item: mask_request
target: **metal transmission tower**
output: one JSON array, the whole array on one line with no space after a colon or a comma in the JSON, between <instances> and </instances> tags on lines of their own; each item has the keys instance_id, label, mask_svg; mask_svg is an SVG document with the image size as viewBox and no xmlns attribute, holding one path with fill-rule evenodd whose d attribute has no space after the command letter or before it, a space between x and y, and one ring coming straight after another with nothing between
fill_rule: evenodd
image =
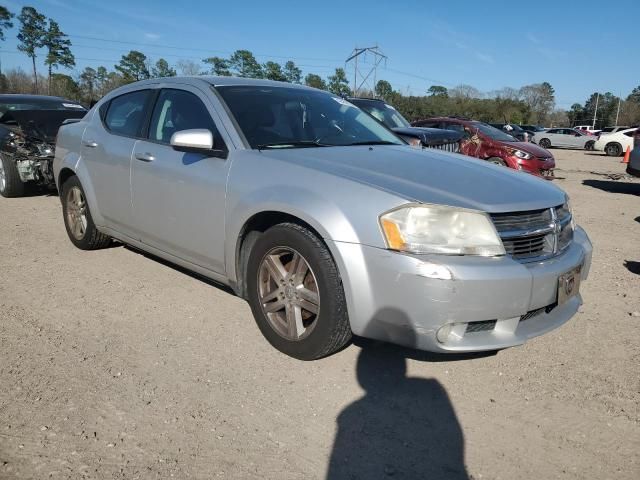
<instances>
[{"instance_id":1,"label":"metal transmission tower","mask_svg":"<svg viewBox=\"0 0 640 480\"><path fill-rule=\"evenodd\" d=\"M378 66L384 61L386 67L388 56L384 55L377 45L373 47L354 48L353 53L345 60L345 66L350 62L354 62L353 96L357 96L359 91L365 84L369 87L371 91L375 92L376 79ZM359 65L359 57L364 56L361 60L366 60L367 53L373 55L373 64L365 64L370 67L367 73ZM371 85L369 82L370 77L373 77L373 82ZM360 78L360 84L358 82Z\"/></svg>"}]
</instances>

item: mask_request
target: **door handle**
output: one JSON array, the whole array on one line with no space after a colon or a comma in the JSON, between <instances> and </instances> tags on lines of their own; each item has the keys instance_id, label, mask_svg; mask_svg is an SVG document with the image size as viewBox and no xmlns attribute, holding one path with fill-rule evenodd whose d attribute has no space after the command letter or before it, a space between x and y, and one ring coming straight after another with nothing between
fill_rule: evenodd
<instances>
[{"instance_id":1,"label":"door handle","mask_svg":"<svg viewBox=\"0 0 640 480\"><path fill-rule=\"evenodd\" d=\"M153 162L155 159L155 155L154 157L151 153L145 152L143 153L137 153L135 154L135 158L141 161L148 162Z\"/></svg>"},{"instance_id":2,"label":"door handle","mask_svg":"<svg viewBox=\"0 0 640 480\"><path fill-rule=\"evenodd\" d=\"M94 148L98 146L98 143L92 140L83 140L83 145L89 147Z\"/></svg>"}]
</instances>

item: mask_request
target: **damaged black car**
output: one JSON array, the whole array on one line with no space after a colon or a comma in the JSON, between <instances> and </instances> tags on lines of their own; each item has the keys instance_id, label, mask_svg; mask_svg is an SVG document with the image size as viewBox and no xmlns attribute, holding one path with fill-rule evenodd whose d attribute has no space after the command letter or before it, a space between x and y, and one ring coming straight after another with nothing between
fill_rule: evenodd
<instances>
[{"instance_id":1,"label":"damaged black car","mask_svg":"<svg viewBox=\"0 0 640 480\"><path fill-rule=\"evenodd\" d=\"M52 166L54 156L56 136L59 128L63 123L80 119L87 113L86 109L76 102L57 97L36 95L23 95L8 94L0 96L0 195L7 197L18 197L24 195L30 187L44 187L55 188Z\"/></svg>"}]
</instances>

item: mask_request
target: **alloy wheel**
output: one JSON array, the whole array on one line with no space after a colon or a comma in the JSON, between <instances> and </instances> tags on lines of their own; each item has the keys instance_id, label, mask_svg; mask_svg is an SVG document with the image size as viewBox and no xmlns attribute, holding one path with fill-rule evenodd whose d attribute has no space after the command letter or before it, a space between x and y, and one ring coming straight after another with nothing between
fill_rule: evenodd
<instances>
[{"instance_id":1,"label":"alloy wheel","mask_svg":"<svg viewBox=\"0 0 640 480\"><path fill-rule=\"evenodd\" d=\"M320 297L315 275L306 259L298 252L288 247L277 247L270 250L263 258L258 269L258 291L261 308L271 327L282 337L291 341L298 341L307 337L316 326L320 311Z\"/></svg>"},{"instance_id":2,"label":"alloy wheel","mask_svg":"<svg viewBox=\"0 0 640 480\"><path fill-rule=\"evenodd\" d=\"M73 186L68 192L66 198L66 212L67 222L72 235L77 240L82 240L86 233L88 223L87 218L87 210L86 201L83 193L79 187Z\"/></svg>"}]
</instances>

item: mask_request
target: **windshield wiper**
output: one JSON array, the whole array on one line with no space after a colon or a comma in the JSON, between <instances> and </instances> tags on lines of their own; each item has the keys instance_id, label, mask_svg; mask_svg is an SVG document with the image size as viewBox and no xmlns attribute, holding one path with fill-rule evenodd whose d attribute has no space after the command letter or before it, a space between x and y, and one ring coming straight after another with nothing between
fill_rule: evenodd
<instances>
[{"instance_id":1,"label":"windshield wiper","mask_svg":"<svg viewBox=\"0 0 640 480\"><path fill-rule=\"evenodd\" d=\"M323 144L316 141L287 141L283 142L277 142L257 145L258 150L273 148L273 149L284 148L298 148L321 147L327 147L333 145Z\"/></svg>"},{"instance_id":2,"label":"windshield wiper","mask_svg":"<svg viewBox=\"0 0 640 480\"><path fill-rule=\"evenodd\" d=\"M345 145L343 146L349 146L368 145L400 145L400 143L392 142L390 141L376 140L372 141L364 141L356 142Z\"/></svg>"}]
</instances>

